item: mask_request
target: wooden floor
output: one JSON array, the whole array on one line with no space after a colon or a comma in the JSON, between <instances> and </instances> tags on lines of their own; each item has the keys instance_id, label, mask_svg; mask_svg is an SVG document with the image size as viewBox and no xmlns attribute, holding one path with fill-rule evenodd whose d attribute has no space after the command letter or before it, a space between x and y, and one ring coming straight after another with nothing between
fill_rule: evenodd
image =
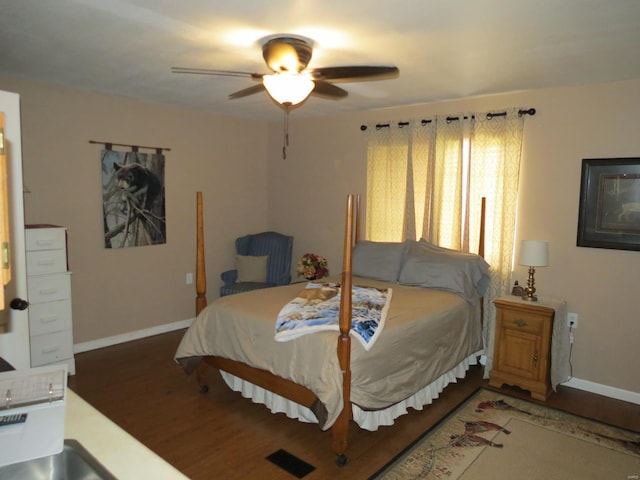
<instances>
[{"instance_id":1,"label":"wooden floor","mask_svg":"<svg viewBox=\"0 0 640 480\"><path fill-rule=\"evenodd\" d=\"M446 388L439 400L421 412L414 411L400 418L394 426L382 428L376 432L367 432L352 424L347 467L337 467L330 449L330 434L314 426L269 413L264 406L254 404L228 389L218 375L211 375L211 388L208 394L200 394L193 377L185 375L178 365L173 362L173 355L184 331L178 331L76 355L76 375L69 379L69 387L140 441L192 479L295 479L264 458L282 447L317 468L304 479L366 479L423 432L436 423L478 387L487 386L478 367L472 368L467 378ZM550 398L548 405L640 432L640 406L560 386L559 391ZM509 394L523 395L515 389L508 389Z\"/></svg>"}]
</instances>

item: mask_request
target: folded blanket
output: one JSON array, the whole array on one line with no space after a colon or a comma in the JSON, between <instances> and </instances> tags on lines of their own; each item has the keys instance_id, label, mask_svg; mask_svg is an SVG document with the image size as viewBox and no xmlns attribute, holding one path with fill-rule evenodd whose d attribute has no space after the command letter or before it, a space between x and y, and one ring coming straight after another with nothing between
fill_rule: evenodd
<instances>
[{"instance_id":1,"label":"folded blanket","mask_svg":"<svg viewBox=\"0 0 640 480\"><path fill-rule=\"evenodd\" d=\"M341 287L335 284L308 283L305 289L301 290L297 297L284 306L278 315L275 331L275 340L284 342L312 332L323 331L334 331L339 332L339 319ZM378 289L371 287L352 286L352 321L350 333L361 342L365 350L369 350L382 332L392 294L392 289Z\"/></svg>"}]
</instances>

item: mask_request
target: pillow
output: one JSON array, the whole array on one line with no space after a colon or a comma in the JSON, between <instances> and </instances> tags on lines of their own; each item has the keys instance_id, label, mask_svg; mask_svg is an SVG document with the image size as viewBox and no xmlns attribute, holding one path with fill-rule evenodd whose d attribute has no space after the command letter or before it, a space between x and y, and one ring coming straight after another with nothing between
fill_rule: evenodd
<instances>
[{"instance_id":1,"label":"pillow","mask_svg":"<svg viewBox=\"0 0 640 480\"><path fill-rule=\"evenodd\" d=\"M258 282L262 283L266 282L267 270L267 262L268 256L250 256L236 255L237 282Z\"/></svg>"},{"instance_id":2,"label":"pillow","mask_svg":"<svg viewBox=\"0 0 640 480\"><path fill-rule=\"evenodd\" d=\"M397 281L402 284L419 286L444 290L459 294L469 301L484 294L489 285L489 266L482 257L475 254L461 252L437 246L422 240L418 242L410 242L406 257Z\"/></svg>"},{"instance_id":3,"label":"pillow","mask_svg":"<svg viewBox=\"0 0 640 480\"><path fill-rule=\"evenodd\" d=\"M352 267L353 275L375 279L394 283L397 282L402 264L402 260L406 246L405 242L384 242L358 241L354 247L352 255Z\"/></svg>"}]
</instances>

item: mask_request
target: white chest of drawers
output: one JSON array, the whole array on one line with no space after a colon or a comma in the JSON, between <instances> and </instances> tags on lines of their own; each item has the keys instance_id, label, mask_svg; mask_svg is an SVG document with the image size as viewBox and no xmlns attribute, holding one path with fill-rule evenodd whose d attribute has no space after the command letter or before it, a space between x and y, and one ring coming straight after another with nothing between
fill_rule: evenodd
<instances>
[{"instance_id":1,"label":"white chest of drawers","mask_svg":"<svg viewBox=\"0 0 640 480\"><path fill-rule=\"evenodd\" d=\"M67 264L66 228L62 227L43 225L26 225L26 251L30 344L31 366L66 363L70 374L75 374L75 362L73 354L72 314L71 303L71 282Z\"/></svg>"}]
</instances>

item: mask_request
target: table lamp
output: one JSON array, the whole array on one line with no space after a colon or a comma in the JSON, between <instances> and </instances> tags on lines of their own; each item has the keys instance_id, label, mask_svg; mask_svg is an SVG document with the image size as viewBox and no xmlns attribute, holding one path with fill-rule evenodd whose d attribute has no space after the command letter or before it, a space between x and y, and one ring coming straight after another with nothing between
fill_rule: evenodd
<instances>
[{"instance_id":1,"label":"table lamp","mask_svg":"<svg viewBox=\"0 0 640 480\"><path fill-rule=\"evenodd\" d=\"M520 254L518 264L529 267L527 287L524 290L522 297L523 300L532 301L537 301L534 276L535 272L535 267L539 267L548 266L548 242L540 240L523 240L521 243Z\"/></svg>"}]
</instances>

